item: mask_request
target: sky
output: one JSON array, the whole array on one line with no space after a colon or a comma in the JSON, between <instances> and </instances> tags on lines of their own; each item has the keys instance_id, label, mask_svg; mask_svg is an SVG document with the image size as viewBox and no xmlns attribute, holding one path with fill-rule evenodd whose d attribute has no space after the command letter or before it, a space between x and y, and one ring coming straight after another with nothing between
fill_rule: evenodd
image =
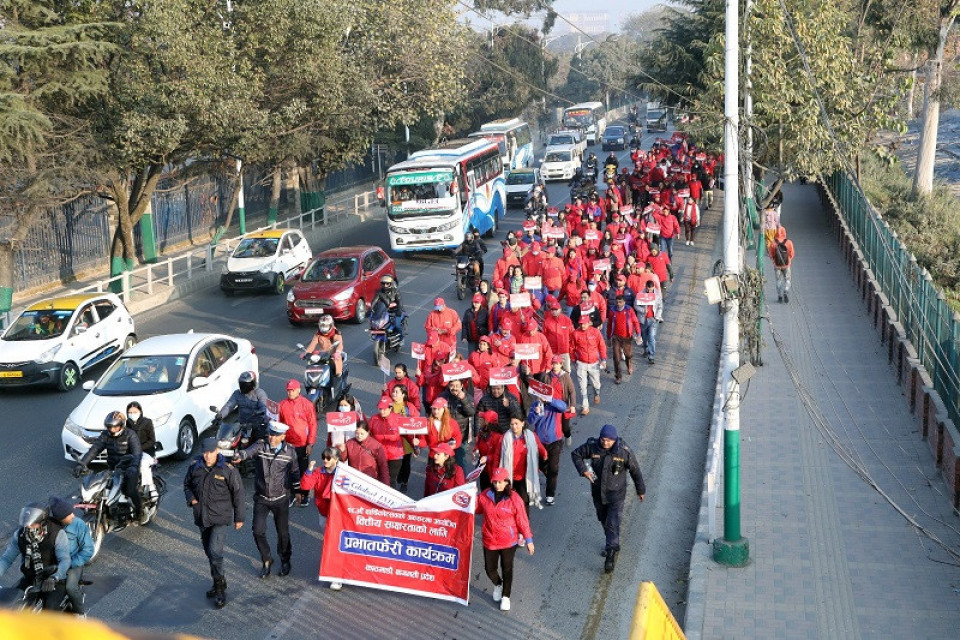
<instances>
[{"instance_id":1,"label":"sky","mask_svg":"<svg viewBox=\"0 0 960 640\"><path fill-rule=\"evenodd\" d=\"M618 31L623 17L629 14L641 12L665 1L663 0L555 0L552 6L559 14L563 15L573 12L608 12L610 19L610 31ZM559 31L560 21L554 29Z\"/></svg>"}]
</instances>

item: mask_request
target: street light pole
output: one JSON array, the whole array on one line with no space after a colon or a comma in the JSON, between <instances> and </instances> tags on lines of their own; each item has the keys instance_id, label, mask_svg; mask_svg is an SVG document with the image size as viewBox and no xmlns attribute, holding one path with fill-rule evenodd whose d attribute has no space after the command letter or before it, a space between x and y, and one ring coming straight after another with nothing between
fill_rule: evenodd
<instances>
[{"instance_id":1,"label":"street light pole","mask_svg":"<svg viewBox=\"0 0 960 640\"><path fill-rule=\"evenodd\" d=\"M749 559L749 543L741 534L739 470L739 410L740 400L739 385L732 374L740 365L739 344L739 300L735 297L726 302L723 326L723 340L721 352L722 372L721 378L724 419L724 537L714 541L714 560L721 564L737 567L745 566ZM739 229L740 200L738 176L739 170L738 110L739 106L739 0L726 0L724 116L725 120L724 151L724 217L723 228L724 274L739 276L741 263Z\"/></svg>"}]
</instances>

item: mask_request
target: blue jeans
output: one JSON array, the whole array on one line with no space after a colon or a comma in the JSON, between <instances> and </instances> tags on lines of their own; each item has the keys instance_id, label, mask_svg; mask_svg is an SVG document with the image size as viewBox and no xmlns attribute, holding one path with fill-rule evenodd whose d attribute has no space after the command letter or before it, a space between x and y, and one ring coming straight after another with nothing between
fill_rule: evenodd
<instances>
[{"instance_id":1,"label":"blue jeans","mask_svg":"<svg viewBox=\"0 0 960 640\"><path fill-rule=\"evenodd\" d=\"M674 239L673 237L667 238L661 236L660 242L662 250L667 253L668 257L672 260L673 243Z\"/></svg>"},{"instance_id":2,"label":"blue jeans","mask_svg":"<svg viewBox=\"0 0 960 640\"><path fill-rule=\"evenodd\" d=\"M641 330L641 335L650 358L655 358L656 343L656 339L658 328L658 321L654 318L644 318Z\"/></svg>"},{"instance_id":3,"label":"blue jeans","mask_svg":"<svg viewBox=\"0 0 960 640\"><path fill-rule=\"evenodd\" d=\"M78 615L85 613L84 602L84 598L79 584L83 574L83 565L76 567L71 567L66 574L65 586L66 594L69 599L74 612Z\"/></svg>"}]
</instances>

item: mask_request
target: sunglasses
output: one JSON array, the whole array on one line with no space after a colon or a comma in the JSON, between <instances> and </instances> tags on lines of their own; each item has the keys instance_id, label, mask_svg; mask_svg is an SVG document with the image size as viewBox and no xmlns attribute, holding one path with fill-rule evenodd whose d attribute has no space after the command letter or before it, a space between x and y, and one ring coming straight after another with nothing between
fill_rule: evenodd
<instances>
[{"instance_id":1,"label":"sunglasses","mask_svg":"<svg viewBox=\"0 0 960 640\"><path fill-rule=\"evenodd\" d=\"M334 458L334 457L329 455L325 455L321 458L325 461L333 460Z\"/></svg>"}]
</instances>

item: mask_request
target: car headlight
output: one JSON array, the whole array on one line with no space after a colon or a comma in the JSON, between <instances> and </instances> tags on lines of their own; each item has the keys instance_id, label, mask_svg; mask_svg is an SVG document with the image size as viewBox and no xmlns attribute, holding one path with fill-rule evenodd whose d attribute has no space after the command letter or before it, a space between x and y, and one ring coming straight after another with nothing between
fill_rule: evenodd
<instances>
[{"instance_id":1,"label":"car headlight","mask_svg":"<svg viewBox=\"0 0 960 640\"><path fill-rule=\"evenodd\" d=\"M62 345L58 344L43 352L35 361L39 364L43 364L48 363L53 359L60 349Z\"/></svg>"},{"instance_id":2,"label":"car headlight","mask_svg":"<svg viewBox=\"0 0 960 640\"><path fill-rule=\"evenodd\" d=\"M294 291L292 289L288 291L286 298L287 302L291 303L291 304L295 302L296 298L295 297Z\"/></svg>"},{"instance_id":3,"label":"car headlight","mask_svg":"<svg viewBox=\"0 0 960 640\"><path fill-rule=\"evenodd\" d=\"M354 291L354 287L349 287L343 291L331 297L336 301L345 301L349 299L353 295Z\"/></svg>"},{"instance_id":4,"label":"car headlight","mask_svg":"<svg viewBox=\"0 0 960 640\"><path fill-rule=\"evenodd\" d=\"M453 221L449 222L439 226L437 228L438 231L447 231L453 229L462 223L458 219Z\"/></svg>"},{"instance_id":5,"label":"car headlight","mask_svg":"<svg viewBox=\"0 0 960 640\"><path fill-rule=\"evenodd\" d=\"M82 437L83 435L83 429L68 416L64 424L64 429L70 433Z\"/></svg>"},{"instance_id":6,"label":"car headlight","mask_svg":"<svg viewBox=\"0 0 960 640\"><path fill-rule=\"evenodd\" d=\"M269 273L274 271L274 264L272 263L267 263L262 266L259 270L262 273Z\"/></svg>"},{"instance_id":7,"label":"car headlight","mask_svg":"<svg viewBox=\"0 0 960 640\"><path fill-rule=\"evenodd\" d=\"M161 416L153 419L154 427L161 427L165 426L172 416L172 412L168 412L168 413Z\"/></svg>"},{"instance_id":8,"label":"car headlight","mask_svg":"<svg viewBox=\"0 0 960 640\"><path fill-rule=\"evenodd\" d=\"M401 234L405 233L406 229L402 227L395 225L388 225L389 229L392 233Z\"/></svg>"}]
</instances>

